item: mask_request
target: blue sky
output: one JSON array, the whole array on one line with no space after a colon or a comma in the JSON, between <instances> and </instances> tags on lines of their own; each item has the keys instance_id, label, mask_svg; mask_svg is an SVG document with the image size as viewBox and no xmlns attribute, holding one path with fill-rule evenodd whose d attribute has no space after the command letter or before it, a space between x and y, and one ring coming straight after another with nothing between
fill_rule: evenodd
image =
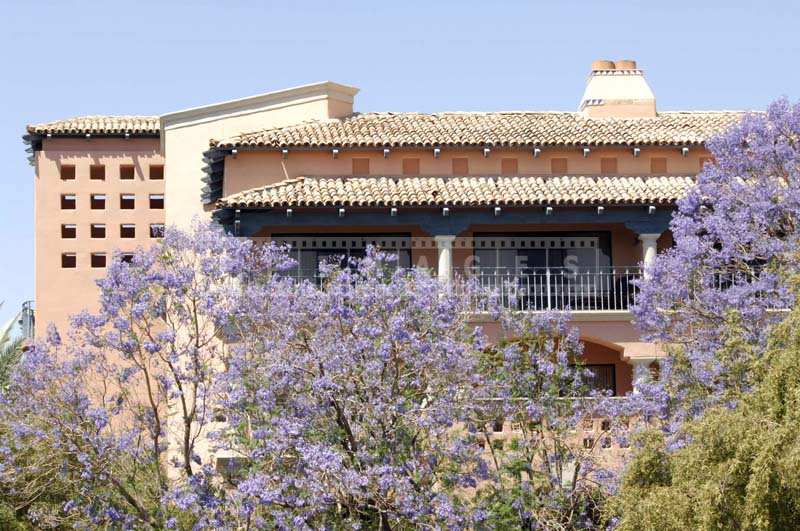
<instances>
[{"instance_id":1,"label":"blue sky","mask_svg":"<svg viewBox=\"0 0 800 531\"><path fill-rule=\"evenodd\" d=\"M592 59L637 59L656 93L659 109L759 109L778 96L800 99L799 39L800 2L694 1L472 1L262 1L251 0L102 2L1 0L0 49L5 50L0 78L0 156L4 163L5 193L0 196L0 231L4 248L0 254L0 300L6 300L0 320L8 319L25 299L33 298L33 169L28 165L20 137L26 124L84 114L155 114L326 79L359 86L356 110L432 111L453 110L575 110Z\"/></svg>"}]
</instances>

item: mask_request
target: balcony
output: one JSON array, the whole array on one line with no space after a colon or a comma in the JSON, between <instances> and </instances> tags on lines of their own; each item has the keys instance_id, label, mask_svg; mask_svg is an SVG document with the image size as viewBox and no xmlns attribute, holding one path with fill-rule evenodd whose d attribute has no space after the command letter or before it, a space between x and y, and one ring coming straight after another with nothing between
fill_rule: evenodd
<instances>
[{"instance_id":1,"label":"balcony","mask_svg":"<svg viewBox=\"0 0 800 531\"><path fill-rule=\"evenodd\" d=\"M639 267L583 267L527 268L520 270L478 267L453 269L453 287L458 290L470 293L472 310L477 313L488 312L492 303L499 303L502 307L519 311L534 312L556 311L587 312L627 311L635 303L637 291L635 281L642 275ZM324 277L315 269L294 269L287 273L299 280L305 279L320 285L324 284Z\"/></svg>"},{"instance_id":2,"label":"balcony","mask_svg":"<svg viewBox=\"0 0 800 531\"><path fill-rule=\"evenodd\" d=\"M634 283L642 275L639 267L610 267L568 267L515 269L511 268L462 268L454 271L454 286L458 289L465 289L469 286L471 292L476 292L473 298L473 308L475 312L486 312L489 308L488 296L494 297L503 307L520 311L538 312L568 310L574 312L627 311L635 302L637 290Z\"/></svg>"},{"instance_id":3,"label":"balcony","mask_svg":"<svg viewBox=\"0 0 800 531\"><path fill-rule=\"evenodd\" d=\"M636 264L638 257L622 253L617 258L623 265L611 265L611 252L615 237L626 237L625 233L581 231L544 232L488 234L478 233L459 238L445 235L413 237L407 234L369 234L273 235L271 240L286 245L299 266L290 274L319 283L319 264L331 262L346 268L348 260L362 258L370 245L397 255L397 266L402 268L417 267L428 269L443 282L469 293L475 313L486 313L490 305L489 296L506 308L529 312L560 311L605 313L612 312L627 313L636 301L636 281L641 275L641 268ZM648 263L655 255L657 235L639 235L643 248L642 263Z\"/></svg>"}]
</instances>

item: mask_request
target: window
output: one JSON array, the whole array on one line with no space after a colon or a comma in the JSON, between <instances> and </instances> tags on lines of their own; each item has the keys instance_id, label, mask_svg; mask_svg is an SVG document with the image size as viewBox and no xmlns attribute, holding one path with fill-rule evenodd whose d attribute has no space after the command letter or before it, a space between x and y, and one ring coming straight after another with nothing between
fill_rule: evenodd
<instances>
[{"instance_id":1,"label":"window","mask_svg":"<svg viewBox=\"0 0 800 531\"><path fill-rule=\"evenodd\" d=\"M602 157L600 163L601 161L601 174L614 174L618 172L617 157Z\"/></svg>"},{"instance_id":2,"label":"window","mask_svg":"<svg viewBox=\"0 0 800 531\"><path fill-rule=\"evenodd\" d=\"M419 175L420 171L420 162L418 158L407 158L402 160L402 175Z\"/></svg>"},{"instance_id":3,"label":"window","mask_svg":"<svg viewBox=\"0 0 800 531\"><path fill-rule=\"evenodd\" d=\"M616 395L615 366L612 364L586 364L583 368L592 373L591 376L587 376L585 380L586 385L592 390L603 391L610 391L612 396Z\"/></svg>"},{"instance_id":4,"label":"window","mask_svg":"<svg viewBox=\"0 0 800 531\"><path fill-rule=\"evenodd\" d=\"M90 180L105 180L105 165L90 165Z\"/></svg>"},{"instance_id":5,"label":"window","mask_svg":"<svg viewBox=\"0 0 800 531\"><path fill-rule=\"evenodd\" d=\"M150 165L149 170L149 176L150 180L164 180L164 165Z\"/></svg>"},{"instance_id":6,"label":"window","mask_svg":"<svg viewBox=\"0 0 800 531\"><path fill-rule=\"evenodd\" d=\"M106 267L106 253L91 253L91 268L102 268Z\"/></svg>"},{"instance_id":7,"label":"window","mask_svg":"<svg viewBox=\"0 0 800 531\"><path fill-rule=\"evenodd\" d=\"M120 168L120 180L133 180L135 177L135 167L132 165L121 165Z\"/></svg>"},{"instance_id":8,"label":"window","mask_svg":"<svg viewBox=\"0 0 800 531\"><path fill-rule=\"evenodd\" d=\"M90 200L90 208L96 210L101 210L105 209L106 203L106 198L105 194L92 194Z\"/></svg>"},{"instance_id":9,"label":"window","mask_svg":"<svg viewBox=\"0 0 800 531\"><path fill-rule=\"evenodd\" d=\"M135 194L120 194L120 209L135 209Z\"/></svg>"},{"instance_id":10,"label":"window","mask_svg":"<svg viewBox=\"0 0 800 531\"><path fill-rule=\"evenodd\" d=\"M565 175L568 169L567 162L567 158L551 158L550 163L551 174L561 175Z\"/></svg>"},{"instance_id":11,"label":"window","mask_svg":"<svg viewBox=\"0 0 800 531\"><path fill-rule=\"evenodd\" d=\"M667 159L663 157L651 157L650 162L650 172L653 174L665 174L667 171Z\"/></svg>"},{"instance_id":12,"label":"window","mask_svg":"<svg viewBox=\"0 0 800 531\"><path fill-rule=\"evenodd\" d=\"M75 180L76 176L75 165L62 165L60 169L60 176L61 180Z\"/></svg>"},{"instance_id":13,"label":"window","mask_svg":"<svg viewBox=\"0 0 800 531\"><path fill-rule=\"evenodd\" d=\"M61 224L61 237L65 239L72 239L76 238L76 225L72 224Z\"/></svg>"},{"instance_id":14,"label":"window","mask_svg":"<svg viewBox=\"0 0 800 531\"><path fill-rule=\"evenodd\" d=\"M61 258L61 268L76 268L76 253L62 253Z\"/></svg>"},{"instance_id":15,"label":"window","mask_svg":"<svg viewBox=\"0 0 800 531\"><path fill-rule=\"evenodd\" d=\"M342 267L348 267L348 258L364 258L368 246L373 246L397 256L397 260L393 262L392 267L407 268L411 266L411 237L406 235L376 234L332 234L323 236L303 235L287 235L273 234L271 240L279 244L285 244L291 247L290 256L298 262L295 271L301 278L319 279L320 264L333 263L338 264Z\"/></svg>"},{"instance_id":16,"label":"window","mask_svg":"<svg viewBox=\"0 0 800 531\"><path fill-rule=\"evenodd\" d=\"M150 224L150 238L160 238L164 236L164 224Z\"/></svg>"},{"instance_id":17,"label":"window","mask_svg":"<svg viewBox=\"0 0 800 531\"><path fill-rule=\"evenodd\" d=\"M514 158L502 158L501 161L501 175L518 175L518 159Z\"/></svg>"},{"instance_id":18,"label":"window","mask_svg":"<svg viewBox=\"0 0 800 531\"><path fill-rule=\"evenodd\" d=\"M352 158L352 175L369 175L370 171L370 160L367 158Z\"/></svg>"},{"instance_id":19,"label":"window","mask_svg":"<svg viewBox=\"0 0 800 531\"><path fill-rule=\"evenodd\" d=\"M469 169L468 158L452 158L452 175L464 176L469 174Z\"/></svg>"},{"instance_id":20,"label":"window","mask_svg":"<svg viewBox=\"0 0 800 531\"><path fill-rule=\"evenodd\" d=\"M72 210L76 209L76 194L61 194L61 209L68 210L66 209Z\"/></svg>"},{"instance_id":21,"label":"window","mask_svg":"<svg viewBox=\"0 0 800 531\"><path fill-rule=\"evenodd\" d=\"M476 233L473 239L475 267L493 274L498 271L518 275L540 275L543 268L551 268L554 275L577 274L599 267L605 267L611 265L611 244L610 234L606 232L584 232L554 233L541 233L521 234L517 236L495 235Z\"/></svg>"},{"instance_id":22,"label":"window","mask_svg":"<svg viewBox=\"0 0 800 531\"><path fill-rule=\"evenodd\" d=\"M135 224L120 224L120 238L135 238Z\"/></svg>"},{"instance_id":23,"label":"window","mask_svg":"<svg viewBox=\"0 0 800 531\"><path fill-rule=\"evenodd\" d=\"M134 254L132 253L121 253L120 258L121 262L130 263L133 261Z\"/></svg>"},{"instance_id":24,"label":"window","mask_svg":"<svg viewBox=\"0 0 800 531\"><path fill-rule=\"evenodd\" d=\"M149 199L149 205L151 209L164 209L164 194L150 194Z\"/></svg>"},{"instance_id":25,"label":"window","mask_svg":"<svg viewBox=\"0 0 800 531\"><path fill-rule=\"evenodd\" d=\"M106 238L106 228L105 224L90 224L90 238Z\"/></svg>"}]
</instances>

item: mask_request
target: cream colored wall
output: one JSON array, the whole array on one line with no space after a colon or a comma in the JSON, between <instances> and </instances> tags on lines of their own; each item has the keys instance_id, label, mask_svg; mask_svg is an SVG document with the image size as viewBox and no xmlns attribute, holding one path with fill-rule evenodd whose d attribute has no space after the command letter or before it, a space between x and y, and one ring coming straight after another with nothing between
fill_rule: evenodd
<instances>
[{"instance_id":1,"label":"cream colored wall","mask_svg":"<svg viewBox=\"0 0 800 531\"><path fill-rule=\"evenodd\" d=\"M344 116L352 113L353 97L358 89L325 82L235 101L164 115L162 119L162 140L163 152L170 162L171 178L167 185L166 196L174 200L168 202L166 219L168 224L186 226L196 216L208 216L213 208L202 206L201 195L204 162L201 155L209 148L209 139L221 139L244 133L296 124L310 120Z\"/></svg>"},{"instance_id":2,"label":"cream colored wall","mask_svg":"<svg viewBox=\"0 0 800 531\"><path fill-rule=\"evenodd\" d=\"M165 164L158 150L158 139L107 139L94 137L90 140L80 139L44 139L43 150L36 153L35 202L35 266L36 332L40 335L52 321L62 330L67 325L69 316L85 309L93 310L97 309L98 289L94 282L105 274L105 269L90 268L90 252L106 252L109 263L113 250L132 251L139 246L146 247L154 241L149 237L149 224L164 222L164 210L149 210L149 194L164 194L164 183L169 180L169 169L165 167L165 180L148 180L148 169L151 164ZM92 193L106 193L106 210L91 210L89 202ZM105 181L89 180L89 168L93 163L106 165ZM135 210L119 210L119 196L123 193L135 193ZM62 269L60 256L64 252L76 252L78 266L74 269ZM77 206L75 210L62 210L60 203L61 194L77 194ZM106 227L106 239L91 239L89 233L91 223L104 223ZM136 237L132 240L119 238L119 224L136 225ZM61 181L60 168L62 164L76 166L76 180ZM77 239L61 239L61 224L75 224L77 228ZM135 165L135 176L134 180L119 180L120 165Z\"/></svg>"},{"instance_id":3,"label":"cream colored wall","mask_svg":"<svg viewBox=\"0 0 800 531\"><path fill-rule=\"evenodd\" d=\"M534 158L529 149L493 149L488 157L484 157L480 149L468 149L442 148L440 158L434 158L432 150L400 149L392 150L388 158L384 158L382 150L342 149L335 160L330 151L290 151L285 160L279 151L241 151L236 155L227 156L225 162L225 176L223 194L227 195L277 182L287 178L302 176L341 176L352 175L352 158L370 158L370 175L402 175L402 159L407 158L419 158L421 175L452 175L452 158L468 158L470 175L500 175L502 158L517 158L519 175L550 175L551 158L567 158L568 175L597 175L601 173L601 157L616 157L618 166L617 175L650 175L650 158L662 157L667 159L667 175L695 175L700 169L700 157L707 157L708 153L701 147L691 148L687 156L683 156L678 148L644 147L638 157L634 157L631 149L613 147L592 149L589 157L584 157L581 148L544 148L539 158Z\"/></svg>"}]
</instances>

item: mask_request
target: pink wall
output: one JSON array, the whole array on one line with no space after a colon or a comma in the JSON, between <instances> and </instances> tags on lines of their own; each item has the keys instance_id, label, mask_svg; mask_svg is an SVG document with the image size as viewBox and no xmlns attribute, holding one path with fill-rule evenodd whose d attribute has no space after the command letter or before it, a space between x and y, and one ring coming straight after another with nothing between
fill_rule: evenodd
<instances>
[{"instance_id":1,"label":"pink wall","mask_svg":"<svg viewBox=\"0 0 800 531\"><path fill-rule=\"evenodd\" d=\"M469 175L500 175L502 158L517 158L518 175L551 175L551 158L567 158L567 174L584 175L597 175L601 173L601 158L617 158L617 175L650 175L652 158L666 158L668 175L695 175L701 169L701 158L709 154L701 147L692 148L685 158L676 147L643 147L638 157L634 157L630 148L605 147L593 148L588 158L584 158L581 150L577 148L544 148L540 157L534 158L530 150L512 149L494 149L487 159L479 149L442 148L440 159L434 158L432 150L394 149L388 158L384 158L381 150L342 149L335 160L330 151L290 151L287 160L277 151L241 151L235 156L227 155L225 163L225 178L223 194L227 195L300 176L352 176L353 158L369 158L370 175L402 175L402 159L419 158L421 175L453 175L453 158L468 158Z\"/></svg>"},{"instance_id":2,"label":"pink wall","mask_svg":"<svg viewBox=\"0 0 800 531\"><path fill-rule=\"evenodd\" d=\"M148 175L149 166L163 164L164 160L158 152L158 139L112 139L95 137L90 140L61 138L44 140L43 150L36 153L35 204L35 241L37 334L41 334L51 320L62 329L68 323L68 316L85 309L94 310L97 306L98 290L94 281L105 274L105 269L90 267L90 253L105 252L110 263L113 250L134 251L138 246L150 246L149 223L163 223L165 210L149 210L148 194L163 194L165 180L149 180ZM90 194L106 194L106 210L90 210ZM61 194L76 194L78 207L74 210L61 210ZM123 193L135 194L135 210L119 209L119 196ZM93 222L106 224L106 237L102 239L89 238L90 226ZM77 267L73 269L62 269L61 254L65 252L76 253ZM105 181L90 180L89 173L92 164L105 165ZM76 224L77 234L76 239L61 239L61 224ZM62 165L75 165L76 180L61 181L60 170ZM136 233L134 239L120 238L120 224L134 224ZM120 180L120 165L134 165L134 180Z\"/></svg>"}]
</instances>

